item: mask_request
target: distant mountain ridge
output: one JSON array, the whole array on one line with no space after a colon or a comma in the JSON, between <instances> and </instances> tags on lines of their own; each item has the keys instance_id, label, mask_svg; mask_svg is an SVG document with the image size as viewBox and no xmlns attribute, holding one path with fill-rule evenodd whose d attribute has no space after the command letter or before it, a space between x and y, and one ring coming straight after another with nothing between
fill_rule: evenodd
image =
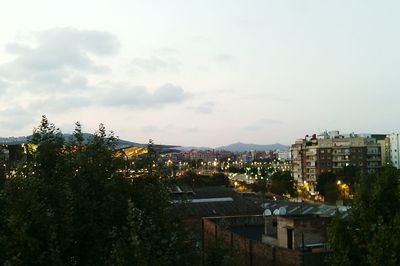
<instances>
[{"instance_id":1,"label":"distant mountain ridge","mask_svg":"<svg viewBox=\"0 0 400 266\"><path fill-rule=\"evenodd\" d=\"M225 146L217 147L216 150L224 150L234 152L241 152L254 150L259 151L264 151L283 150L288 150L289 146L278 143L272 144L263 145L261 144L249 144L238 142Z\"/></svg>"},{"instance_id":2,"label":"distant mountain ridge","mask_svg":"<svg viewBox=\"0 0 400 266\"><path fill-rule=\"evenodd\" d=\"M262 151L283 150L288 150L289 146L281 144L280 143L263 145L261 144L248 144L239 142L228 145L217 147L216 148L206 147L201 147L187 146L179 147L178 149L182 151L199 150L223 150L233 152L241 152L254 150L258 151Z\"/></svg>"},{"instance_id":3,"label":"distant mountain ridge","mask_svg":"<svg viewBox=\"0 0 400 266\"><path fill-rule=\"evenodd\" d=\"M204 151L205 150L214 150L214 148L208 147L204 147L188 146L181 146L177 148L178 150L182 151L186 152L185 151L197 150L201 151L200 150Z\"/></svg>"}]
</instances>

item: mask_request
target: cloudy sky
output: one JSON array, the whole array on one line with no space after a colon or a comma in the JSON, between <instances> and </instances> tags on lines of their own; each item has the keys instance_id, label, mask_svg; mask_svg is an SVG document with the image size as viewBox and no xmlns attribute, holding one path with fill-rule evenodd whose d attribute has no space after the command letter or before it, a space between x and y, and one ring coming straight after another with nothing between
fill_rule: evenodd
<instances>
[{"instance_id":1,"label":"cloudy sky","mask_svg":"<svg viewBox=\"0 0 400 266\"><path fill-rule=\"evenodd\" d=\"M151 138L157 143L216 147L238 141L264 144L277 142L288 144L307 134L336 129L344 132L389 133L400 131L398 119L400 92L400 15L400 1L337 0L333 1L309 0L149 0L43 1L0 0L0 136L17 136L30 134L43 113L65 132L71 132L75 121L81 121L86 132L93 132L101 122L123 139L144 142Z\"/></svg>"}]
</instances>

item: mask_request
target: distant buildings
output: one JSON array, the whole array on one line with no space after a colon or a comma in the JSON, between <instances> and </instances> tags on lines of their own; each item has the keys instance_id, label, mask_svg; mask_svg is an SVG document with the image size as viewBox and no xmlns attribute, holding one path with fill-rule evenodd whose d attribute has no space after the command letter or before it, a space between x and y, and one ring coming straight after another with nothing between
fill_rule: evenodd
<instances>
[{"instance_id":1,"label":"distant buildings","mask_svg":"<svg viewBox=\"0 0 400 266\"><path fill-rule=\"evenodd\" d=\"M316 192L315 189L317 180L317 176L324 172L335 172L346 166L355 166L365 172L371 172L381 167L388 159L388 138L384 135L362 134L340 134L339 131L332 131L330 132L325 132L319 135L306 136L305 138L297 140L291 147L292 165L292 174L298 185L305 185L312 194Z\"/></svg>"}]
</instances>

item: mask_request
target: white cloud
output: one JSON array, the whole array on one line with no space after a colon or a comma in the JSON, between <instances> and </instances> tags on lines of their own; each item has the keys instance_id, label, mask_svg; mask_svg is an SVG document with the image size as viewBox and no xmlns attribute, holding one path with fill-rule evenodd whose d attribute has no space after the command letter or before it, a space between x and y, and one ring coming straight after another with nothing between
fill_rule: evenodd
<instances>
[{"instance_id":1,"label":"white cloud","mask_svg":"<svg viewBox=\"0 0 400 266\"><path fill-rule=\"evenodd\" d=\"M107 91L103 97L101 102L106 105L115 106L125 106L145 108L152 107L161 107L167 104L173 104L180 103L190 97L190 95L184 91L182 87L171 84L166 84L156 89L154 92L151 92L146 88L142 86L132 86L120 85L116 87L112 88L112 90Z\"/></svg>"},{"instance_id":2,"label":"white cloud","mask_svg":"<svg viewBox=\"0 0 400 266\"><path fill-rule=\"evenodd\" d=\"M179 65L180 65L179 61L173 58L165 58L154 56L146 58L147 57L137 57L133 59L130 65L130 67L133 72L142 71L153 73L153 72L162 71L178 71Z\"/></svg>"},{"instance_id":3,"label":"white cloud","mask_svg":"<svg viewBox=\"0 0 400 266\"><path fill-rule=\"evenodd\" d=\"M148 125L146 126L141 128L140 131L140 132L145 133L152 133L161 131L162 130L158 127L153 125Z\"/></svg>"},{"instance_id":4,"label":"white cloud","mask_svg":"<svg viewBox=\"0 0 400 266\"><path fill-rule=\"evenodd\" d=\"M234 56L230 54L226 53L222 53L217 55L213 58L218 62L229 63L234 61Z\"/></svg>"},{"instance_id":5,"label":"white cloud","mask_svg":"<svg viewBox=\"0 0 400 266\"><path fill-rule=\"evenodd\" d=\"M265 129L269 127L269 126L282 124L283 123L281 120L271 119L261 119L246 127L245 129L249 131L256 131Z\"/></svg>"},{"instance_id":6,"label":"white cloud","mask_svg":"<svg viewBox=\"0 0 400 266\"><path fill-rule=\"evenodd\" d=\"M0 65L0 77L10 82L13 90L17 89L29 91L48 90L80 89L85 88L86 84L85 78L80 73L103 73L110 70L107 66L96 64L94 59L90 56L103 56L115 54L119 48L119 41L115 36L109 33L100 31L91 31L79 30L71 28L57 28L45 31L38 35L36 45L31 47L24 44L16 43L9 43L6 47L6 51L15 55L14 60L4 64Z\"/></svg>"},{"instance_id":7,"label":"white cloud","mask_svg":"<svg viewBox=\"0 0 400 266\"><path fill-rule=\"evenodd\" d=\"M193 107L189 107L189 109L190 109L197 112L205 114L209 114L213 113L214 105L214 103L212 102L204 102L198 105Z\"/></svg>"}]
</instances>

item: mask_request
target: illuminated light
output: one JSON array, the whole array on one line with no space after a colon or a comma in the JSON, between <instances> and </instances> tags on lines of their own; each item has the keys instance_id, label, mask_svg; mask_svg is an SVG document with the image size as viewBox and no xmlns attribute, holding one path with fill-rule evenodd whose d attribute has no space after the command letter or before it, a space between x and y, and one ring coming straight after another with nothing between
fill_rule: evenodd
<instances>
[{"instance_id":1,"label":"illuminated light","mask_svg":"<svg viewBox=\"0 0 400 266\"><path fill-rule=\"evenodd\" d=\"M337 182L337 185L341 185L341 181L339 179Z\"/></svg>"}]
</instances>

